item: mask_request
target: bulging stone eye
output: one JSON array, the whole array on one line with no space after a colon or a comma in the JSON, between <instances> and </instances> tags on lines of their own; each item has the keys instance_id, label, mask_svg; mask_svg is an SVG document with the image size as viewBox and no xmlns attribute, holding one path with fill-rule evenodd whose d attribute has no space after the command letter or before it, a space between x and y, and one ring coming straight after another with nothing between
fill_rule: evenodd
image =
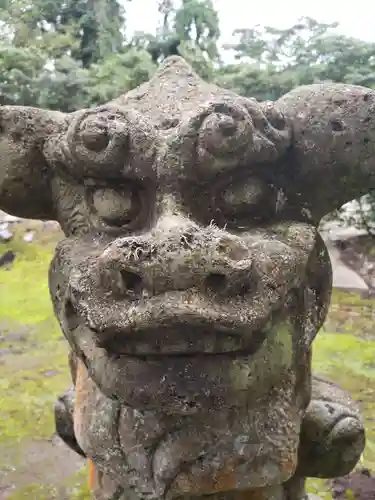
<instances>
[{"instance_id":1,"label":"bulging stone eye","mask_svg":"<svg viewBox=\"0 0 375 500\"><path fill-rule=\"evenodd\" d=\"M225 157L229 155L231 159L242 157L248 149L252 148L254 130L250 115L243 109L237 108L226 110L226 113L215 112L211 114L203 120L198 136L198 154L202 160L207 157L207 153L216 158Z\"/></svg>"},{"instance_id":2,"label":"bulging stone eye","mask_svg":"<svg viewBox=\"0 0 375 500\"><path fill-rule=\"evenodd\" d=\"M269 187L262 179L252 178L244 182L237 183L224 190L223 197L224 201L229 205L240 208L242 206L256 205L260 203L265 194L269 191Z\"/></svg>"},{"instance_id":3,"label":"bulging stone eye","mask_svg":"<svg viewBox=\"0 0 375 500\"><path fill-rule=\"evenodd\" d=\"M108 225L119 227L130 223L136 216L139 209L139 198L136 191L130 188L122 188L121 190L117 190L108 188L102 188L94 191L92 195L92 202L95 210L100 219Z\"/></svg>"},{"instance_id":4,"label":"bulging stone eye","mask_svg":"<svg viewBox=\"0 0 375 500\"><path fill-rule=\"evenodd\" d=\"M232 214L234 218L238 217L248 219L249 223L253 219L258 221L261 220L268 220L274 217L282 208L284 201L282 193L278 188L259 177L252 177L245 180L236 181L222 190L221 197L221 211L229 215Z\"/></svg>"},{"instance_id":5,"label":"bulging stone eye","mask_svg":"<svg viewBox=\"0 0 375 500\"><path fill-rule=\"evenodd\" d=\"M80 134L83 143L88 150L99 152L107 148L110 140L109 130L105 123L100 122L96 122L93 120L87 120L87 122L82 125L82 129Z\"/></svg>"}]
</instances>

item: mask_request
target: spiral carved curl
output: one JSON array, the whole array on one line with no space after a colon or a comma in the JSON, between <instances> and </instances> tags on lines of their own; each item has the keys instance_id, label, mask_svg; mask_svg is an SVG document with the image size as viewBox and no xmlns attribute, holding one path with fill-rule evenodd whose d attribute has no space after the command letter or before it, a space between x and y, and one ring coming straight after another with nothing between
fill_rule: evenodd
<instances>
[{"instance_id":1,"label":"spiral carved curl","mask_svg":"<svg viewBox=\"0 0 375 500\"><path fill-rule=\"evenodd\" d=\"M153 170L153 165L157 140L155 129L143 119L140 114L134 111L126 111L108 106L103 106L95 109L85 110L74 114L64 134L53 138L45 145L45 155L52 165L63 165L73 173L79 176L89 175L109 177L111 173L118 174L120 168L125 176L136 173Z\"/></svg>"},{"instance_id":2,"label":"spiral carved curl","mask_svg":"<svg viewBox=\"0 0 375 500\"><path fill-rule=\"evenodd\" d=\"M291 141L291 126L280 112L276 111L270 103L258 104L255 99L240 99L222 102L209 102L197 110L195 114L179 127L173 146L181 160L184 167L191 166L195 169L217 172L224 168L276 160L287 148Z\"/></svg>"}]
</instances>

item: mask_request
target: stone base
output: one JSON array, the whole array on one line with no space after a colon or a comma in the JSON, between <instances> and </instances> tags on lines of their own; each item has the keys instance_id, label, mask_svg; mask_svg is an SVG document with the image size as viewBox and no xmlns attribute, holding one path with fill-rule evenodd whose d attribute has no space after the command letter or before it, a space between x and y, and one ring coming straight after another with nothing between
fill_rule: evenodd
<instances>
[{"instance_id":1,"label":"stone base","mask_svg":"<svg viewBox=\"0 0 375 500\"><path fill-rule=\"evenodd\" d=\"M264 488L251 490L238 490L218 493L209 495L210 500L323 500L314 494L306 494L304 488L304 478L299 478L295 476L285 484L277 486L272 486ZM119 486L106 475L96 469L89 460L89 480L93 500L139 500L138 496L130 490L125 490ZM179 498L179 500L198 500L203 497L184 496ZM150 497L150 500L157 500Z\"/></svg>"}]
</instances>

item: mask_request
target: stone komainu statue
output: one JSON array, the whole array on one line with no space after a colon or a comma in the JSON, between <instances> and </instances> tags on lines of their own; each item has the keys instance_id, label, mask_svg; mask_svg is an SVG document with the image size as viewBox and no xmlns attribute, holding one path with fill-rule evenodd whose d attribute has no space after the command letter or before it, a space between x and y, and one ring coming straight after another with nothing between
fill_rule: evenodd
<instances>
[{"instance_id":1,"label":"stone komainu statue","mask_svg":"<svg viewBox=\"0 0 375 500\"><path fill-rule=\"evenodd\" d=\"M356 464L364 448L364 429L356 406L349 396L327 381L311 375L311 345L326 315L332 287L329 256L316 228L322 216L375 187L375 92L364 87L336 84L317 84L296 89L275 102L256 102L202 81L180 57L168 58L151 81L102 107L65 114L32 108L4 106L0 108L0 208L18 216L59 221L67 238L58 245L49 273L49 286L56 316L71 347L70 365L74 386L56 404L56 429L67 444L90 460L92 495L96 500L135 499L154 500L211 496L225 500L300 500L307 498L304 487L305 477L332 477L348 473Z\"/></svg>"}]
</instances>

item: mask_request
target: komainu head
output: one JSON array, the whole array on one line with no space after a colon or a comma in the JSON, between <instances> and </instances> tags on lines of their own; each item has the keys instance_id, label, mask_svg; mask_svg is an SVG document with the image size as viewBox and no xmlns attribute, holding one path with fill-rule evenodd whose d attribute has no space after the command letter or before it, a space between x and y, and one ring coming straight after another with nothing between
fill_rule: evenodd
<instances>
[{"instance_id":1,"label":"komainu head","mask_svg":"<svg viewBox=\"0 0 375 500\"><path fill-rule=\"evenodd\" d=\"M262 488L286 482L296 470L301 423L311 396L311 343L325 318L331 291L331 269L327 250L316 229L322 216L374 187L375 92L361 87L325 84L299 88L274 103L258 103L201 81L180 58L169 58L152 80L108 105L67 115L26 108L0 108L0 191L2 208L18 215L58 220L67 236L58 246L49 272L50 288L56 316L81 366L81 401L76 412L75 428L80 447L119 482L124 481L148 497L193 495L248 488ZM130 451L137 449L137 459L130 459Z\"/></svg>"}]
</instances>

